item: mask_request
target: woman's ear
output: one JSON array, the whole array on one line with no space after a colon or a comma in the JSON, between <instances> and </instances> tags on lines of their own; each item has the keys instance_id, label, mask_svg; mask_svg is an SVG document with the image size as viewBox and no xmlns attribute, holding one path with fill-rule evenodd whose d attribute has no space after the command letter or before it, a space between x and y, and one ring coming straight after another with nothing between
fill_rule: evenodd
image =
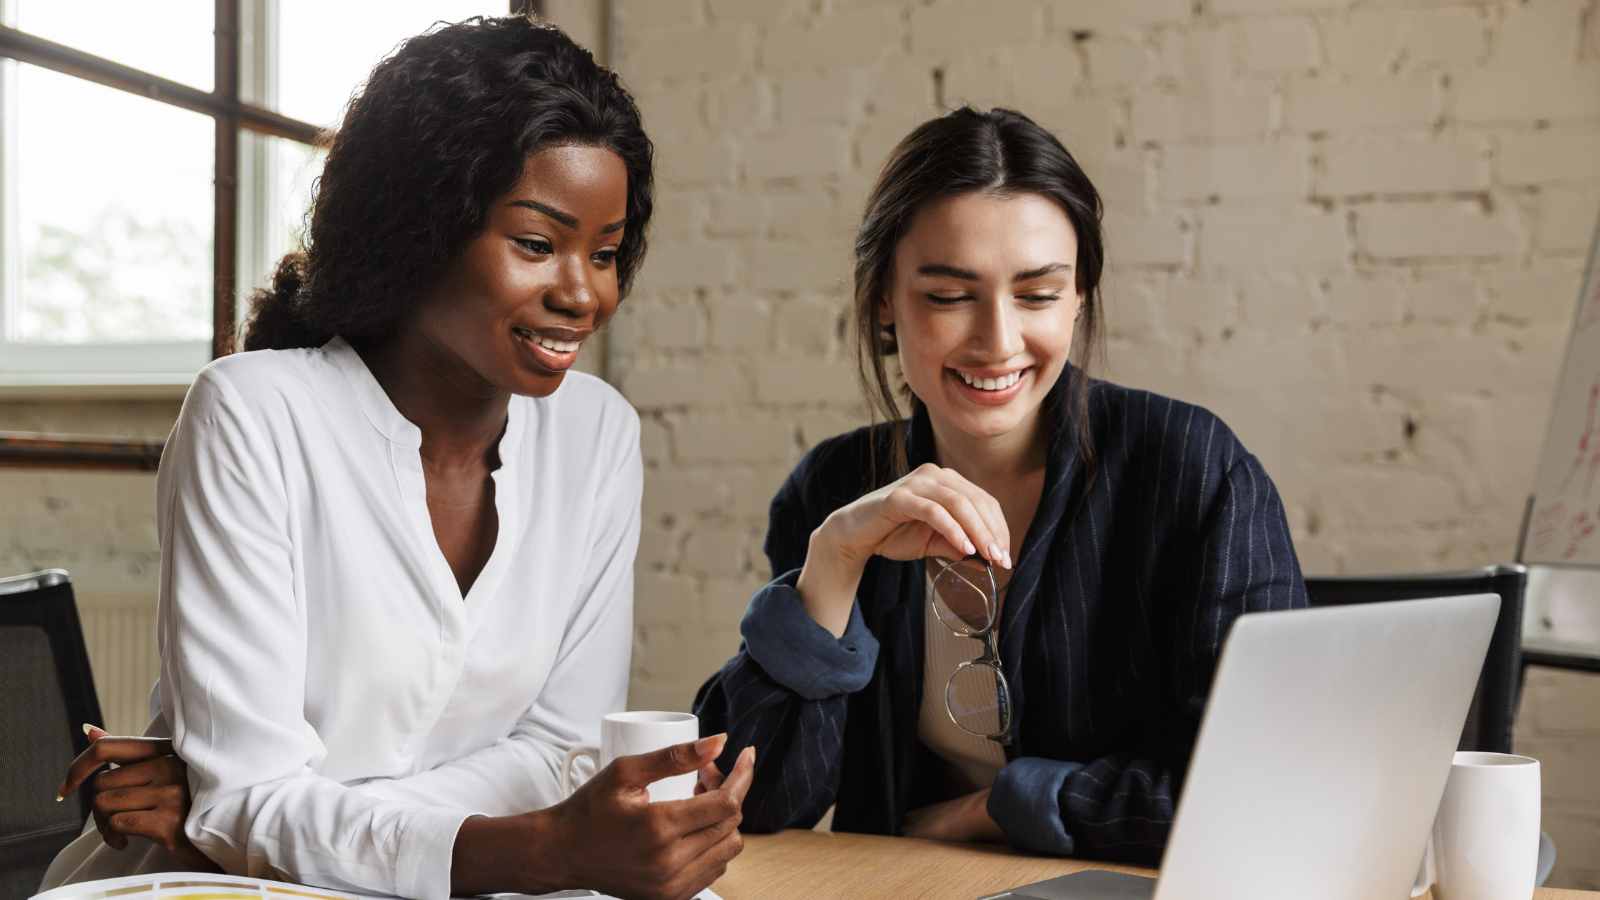
<instances>
[{"instance_id":1,"label":"woman's ear","mask_svg":"<svg viewBox=\"0 0 1600 900\"><path fill-rule=\"evenodd\" d=\"M878 320L881 326L893 326L895 323L893 310L887 296L878 298L877 305Z\"/></svg>"}]
</instances>

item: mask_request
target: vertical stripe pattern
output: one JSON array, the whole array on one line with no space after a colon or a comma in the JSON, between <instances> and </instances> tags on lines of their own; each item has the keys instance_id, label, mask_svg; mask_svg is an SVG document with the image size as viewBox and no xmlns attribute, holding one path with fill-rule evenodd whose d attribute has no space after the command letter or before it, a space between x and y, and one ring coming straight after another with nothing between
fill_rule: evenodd
<instances>
[{"instance_id":1,"label":"vertical stripe pattern","mask_svg":"<svg viewBox=\"0 0 1600 900\"><path fill-rule=\"evenodd\" d=\"M1006 755L1071 763L1051 807L1067 837L1055 852L1148 863L1160 860L1221 647L1232 624L1242 613L1305 607L1305 591L1281 502L1267 474L1220 420L1200 407L1102 382L1094 384L1089 413L1100 467L1079 507L1085 477L1072 441L1064 377L1052 394L1054 428L1043 496L1020 552L1000 624L1000 653L1012 691L1015 738ZM752 832L811 826L835 802L834 830L898 835L907 811L952 796L946 768L916 737L922 690L925 600L918 564L872 559L856 597L881 648L872 680L859 692L807 701L767 677L743 650L703 686L695 703L706 733L730 733L725 768L745 744L758 747L756 778L746 800L744 827ZM766 549L775 576L802 567L810 534L828 514L872 488L870 443L888 432L878 425L823 442L800 462L772 502ZM908 452L913 466L932 458L931 433L924 414L910 423Z\"/></svg>"}]
</instances>

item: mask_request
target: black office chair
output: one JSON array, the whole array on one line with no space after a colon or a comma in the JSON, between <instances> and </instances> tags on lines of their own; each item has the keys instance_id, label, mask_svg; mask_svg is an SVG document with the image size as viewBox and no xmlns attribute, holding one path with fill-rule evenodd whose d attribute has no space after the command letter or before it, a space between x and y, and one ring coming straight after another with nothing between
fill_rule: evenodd
<instances>
[{"instance_id":1,"label":"black office chair","mask_svg":"<svg viewBox=\"0 0 1600 900\"><path fill-rule=\"evenodd\" d=\"M0 579L0 761L0 900L24 900L34 894L55 855L79 834L91 810L89 792L83 791L69 802L56 802L55 795L70 762L89 745L81 725L102 721L70 579L64 570L49 570Z\"/></svg>"},{"instance_id":2,"label":"black office chair","mask_svg":"<svg viewBox=\"0 0 1600 900\"><path fill-rule=\"evenodd\" d=\"M1511 753L1521 674L1521 628L1526 569L1519 564L1504 564L1472 570L1421 574L1365 576L1322 576L1305 578L1310 605L1314 607L1484 593L1497 593L1503 601L1458 748L1464 750Z\"/></svg>"}]
</instances>

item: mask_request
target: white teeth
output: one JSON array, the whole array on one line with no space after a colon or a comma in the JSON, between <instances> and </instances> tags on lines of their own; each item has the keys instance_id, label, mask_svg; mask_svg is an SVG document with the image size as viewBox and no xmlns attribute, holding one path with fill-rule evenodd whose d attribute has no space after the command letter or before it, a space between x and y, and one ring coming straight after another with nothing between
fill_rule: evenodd
<instances>
[{"instance_id":1,"label":"white teeth","mask_svg":"<svg viewBox=\"0 0 1600 900\"><path fill-rule=\"evenodd\" d=\"M968 385L987 391L1003 390L1015 384L1020 378L1022 371L1013 372L998 378L983 378L974 376L967 373L957 372Z\"/></svg>"},{"instance_id":2,"label":"white teeth","mask_svg":"<svg viewBox=\"0 0 1600 900\"><path fill-rule=\"evenodd\" d=\"M540 335L531 335L532 340L541 346L554 351L563 353L577 351L581 345L581 342L571 342L559 341Z\"/></svg>"}]
</instances>

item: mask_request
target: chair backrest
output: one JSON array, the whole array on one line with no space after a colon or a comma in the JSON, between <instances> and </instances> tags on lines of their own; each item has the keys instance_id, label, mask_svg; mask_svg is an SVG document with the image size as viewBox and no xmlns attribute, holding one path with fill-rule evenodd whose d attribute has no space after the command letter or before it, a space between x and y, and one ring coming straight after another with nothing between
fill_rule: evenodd
<instances>
[{"instance_id":1,"label":"chair backrest","mask_svg":"<svg viewBox=\"0 0 1600 900\"><path fill-rule=\"evenodd\" d=\"M70 579L62 570L52 570L0 579L0 748L5 762L0 767L0 900L24 900L35 893L53 857L77 836L91 810L88 790L66 803L56 802L55 795L70 762L89 745L81 725L102 722Z\"/></svg>"},{"instance_id":2,"label":"chair backrest","mask_svg":"<svg viewBox=\"0 0 1600 900\"><path fill-rule=\"evenodd\" d=\"M1306 577L1305 582L1311 607L1487 593L1498 593L1502 602L1491 641L1458 748L1464 750L1511 753L1521 674L1521 634L1522 608L1527 572L1523 565L1505 564L1472 570L1406 575Z\"/></svg>"}]
</instances>

